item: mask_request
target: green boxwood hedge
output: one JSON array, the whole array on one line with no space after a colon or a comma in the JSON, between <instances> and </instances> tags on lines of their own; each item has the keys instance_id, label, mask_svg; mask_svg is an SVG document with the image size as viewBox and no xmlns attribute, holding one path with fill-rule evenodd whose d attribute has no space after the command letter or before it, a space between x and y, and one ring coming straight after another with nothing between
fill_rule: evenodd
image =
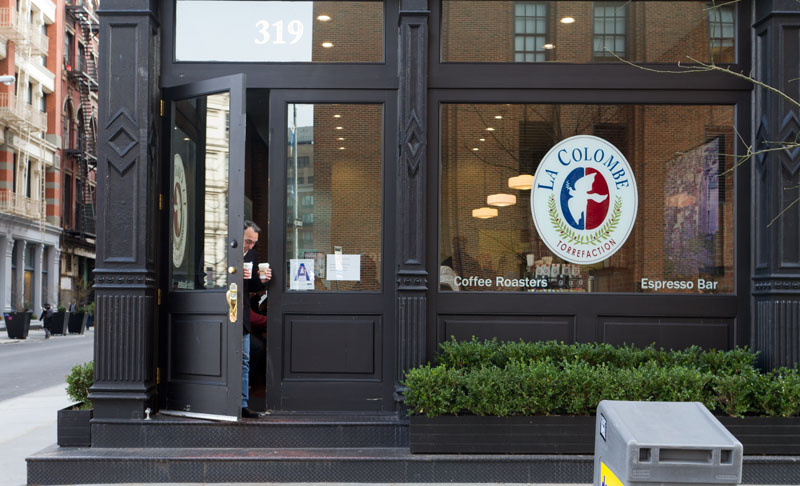
<instances>
[{"instance_id":1,"label":"green boxwood hedge","mask_svg":"<svg viewBox=\"0 0 800 486\"><path fill-rule=\"evenodd\" d=\"M465 413L496 416L565 414L592 415L601 400L698 401L717 413L735 416L753 415L782 416L800 416L800 376L797 369L780 369L762 374L755 366L757 355L745 347L729 351L705 350L695 347L679 351L648 348L617 347L606 344L567 344L552 342L517 342L479 341L475 338L465 342L449 341L441 344L436 365L429 364L407 371L405 381L405 402L410 412L430 416Z\"/></svg>"}]
</instances>

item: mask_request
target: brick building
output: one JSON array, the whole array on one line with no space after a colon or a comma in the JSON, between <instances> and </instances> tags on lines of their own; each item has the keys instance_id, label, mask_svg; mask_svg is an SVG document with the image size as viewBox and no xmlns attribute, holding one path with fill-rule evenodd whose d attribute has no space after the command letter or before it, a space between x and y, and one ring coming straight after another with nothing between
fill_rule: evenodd
<instances>
[{"instance_id":1,"label":"brick building","mask_svg":"<svg viewBox=\"0 0 800 486\"><path fill-rule=\"evenodd\" d=\"M80 23L98 25L93 13L95 6L81 1L70 3L32 0L6 3L0 9L0 35L4 37L1 67L4 75L14 76L14 82L0 87L0 122L4 124L2 154L4 167L0 184L0 232L3 236L2 269L0 273L0 298L4 312L22 306L38 313L44 303L67 304L81 292L83 304L88 304L88 290L94 257L93 195L94 175L94 143L87 147L84 143L96 116L96 97L87 92L85 97L78 86L76 72L85 75L90 72L86 62L94 62L96 48L91 28L87 33ZM89 213L92 223L82 215ZM85 120L79 118L88 113Z\"/></svg>"}]
</instances>

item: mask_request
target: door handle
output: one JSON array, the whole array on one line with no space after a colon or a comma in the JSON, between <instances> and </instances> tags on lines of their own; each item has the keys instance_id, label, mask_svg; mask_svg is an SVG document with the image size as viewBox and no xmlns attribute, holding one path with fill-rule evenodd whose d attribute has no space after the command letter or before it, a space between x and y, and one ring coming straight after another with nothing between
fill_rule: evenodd
<instances>
[{"instance_id":1,"label":"door handle","mask_svg":"<svg viewBox=\"0 0 800 486\"><path fill-rule=\"evenodd\" d=\"M234 324L237 320L238 294L238 288L236 283L230 283L229 288L230 289L226 292L226 296L229 308L229 321Z\"/></svg>"}]
</instances>

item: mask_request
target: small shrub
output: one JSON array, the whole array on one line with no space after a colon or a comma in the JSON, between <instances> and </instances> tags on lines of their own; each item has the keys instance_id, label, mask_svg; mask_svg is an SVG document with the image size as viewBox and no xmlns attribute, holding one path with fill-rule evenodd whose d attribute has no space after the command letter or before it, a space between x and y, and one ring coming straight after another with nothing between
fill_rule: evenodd
<instances>
[{"instance_id":1,"label":"small shrub","mask_svg":"<svg viewBox=\"0 0 800 486\"><path fill-rule=\"evenodd\" d=\"M74 365L66 379L67 386L66 390L68 397L75 402L82 403L81 409L91 409L92 405L89 399L89 390L93 383L94 375L94 371L93 360L86 363Z\"/></svg>"}]
</instances>

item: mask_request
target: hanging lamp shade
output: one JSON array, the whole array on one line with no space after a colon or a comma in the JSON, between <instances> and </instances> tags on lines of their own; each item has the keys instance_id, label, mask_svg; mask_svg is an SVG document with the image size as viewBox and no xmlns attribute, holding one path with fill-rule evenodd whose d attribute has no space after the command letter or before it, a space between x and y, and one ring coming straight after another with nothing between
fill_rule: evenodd
<instances>
[{"instance_id":1,"label":"hanging lamp shade","mask_svg":"<svg viewBox=\"0 0 800 486\"><path fill-rule=\"evenodd\" d=\"M487 219L495 217L498 215L498 211L496 208L484 207L472 210L472 216L476 218L483 219Z\"/></svg>"},{"instance_id":2,"label":"hanging lamp shade","mask_svg":"<svg viewBox=\"0 0 800 486\"><path fill-rule=\"evenodd\" d=\"M504 207L509 206L516 204L516 196L511 194L498 193L487 196L487 204L490 206Z\"/></svg>"},{"instance_id":3,"label":"hanging lamp shade","mask_svg":"<svg viewBox=\"0 0 800 486\"><path fill-rule=\"evenodd\" d=\"M531 189L534 178L532 175L527 174L523 174L518 176L512 177L508 179L508 187L512 189L521 190L529 190Z\"/></svg>"}]
</instances>

